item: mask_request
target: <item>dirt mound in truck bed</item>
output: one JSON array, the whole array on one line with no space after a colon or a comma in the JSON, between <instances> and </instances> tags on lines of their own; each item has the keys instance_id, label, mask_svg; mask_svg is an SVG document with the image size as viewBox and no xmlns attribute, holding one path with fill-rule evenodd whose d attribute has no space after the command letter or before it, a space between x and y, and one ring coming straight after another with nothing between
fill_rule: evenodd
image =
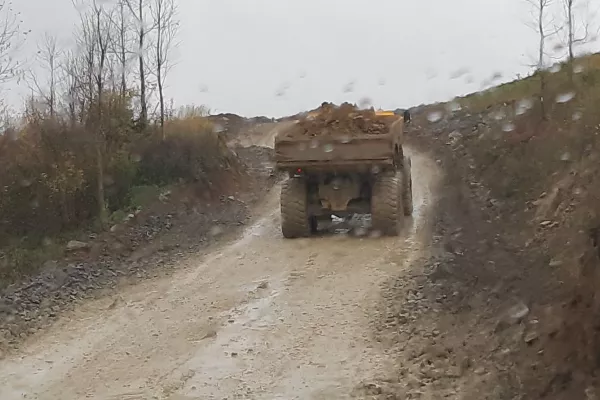
<instances>
[{"instance_id":1,"label":"dirt mound in truck bed","mask_svg":"<svg viewBox=\"0 0 600 400\"><path fill-rule=\"evenodd\" d=\"M282 133L286 137L292 138L301 137L312 137L332 135L345 135L352 136L366 134L384 134L389 132L390 121L384 117L376 115L373 109L366 110L362 110L351 104L347 103L337 106L331 103L323 103L319 108L309 113L298 122Z\"/></svg>"}]
</instances>

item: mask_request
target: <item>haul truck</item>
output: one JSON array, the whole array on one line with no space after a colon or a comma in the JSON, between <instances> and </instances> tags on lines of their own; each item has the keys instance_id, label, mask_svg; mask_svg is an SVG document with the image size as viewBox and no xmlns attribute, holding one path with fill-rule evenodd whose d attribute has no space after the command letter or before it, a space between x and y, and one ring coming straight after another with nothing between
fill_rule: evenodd
<instances>
[{"instance_id":1,"label":"haul truck","mask_svg":"<svg viewBox=\"0 0 600 400\"><path fill-rule=\"evenodd\" d=\"M314 137L290 137L280 133L276 138L274 147L276 168L287 173L288 177L281 188L281 228L284 238L295 238L308 237L316 233L319 220L330 220L332 215L343 218L355 214L371 214L372 229L385 236L398 236L405 217L412 216L413 208L411 168L411 159L404 155L402 148L405 124L409 123L411 114L407 111L379 111L377 116L393 120L386 134L366 134L359 132L338 135L330 134Z\"/></svg>"}]
</instances>

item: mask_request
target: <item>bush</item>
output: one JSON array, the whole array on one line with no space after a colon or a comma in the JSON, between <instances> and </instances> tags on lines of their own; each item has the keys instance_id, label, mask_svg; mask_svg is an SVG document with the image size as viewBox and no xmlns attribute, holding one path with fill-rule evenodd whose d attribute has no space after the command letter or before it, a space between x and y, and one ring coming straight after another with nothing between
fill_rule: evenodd
<instances>
[{"instance_id":1,"label":"bush","mask_svg":"<svg viewBox=\"0 0 600 400\"><path fill-rule=\"evenodd\" d=\"M234 158L206 118L193 113L166 121L163 135L160 129L153 127L144 132L135 132L132 113L128 102L118 97L107 95L100 129L73 122L70 118L29 116L24 125L14 136L5 135L0 138L0 244L6 244L16 237L26 236L34 241L88 224L99 215L98 198L98 150L103 155L104 193L108 211L112 213L132 205L132 188L146 185L153 187L181 181L194 182L210 185L211 176L231 167ZM98 132L104 132L99 146Z\"/></svg>"},{"instance_id":2,"label":"bush","mask_svg":"<svg viewBox=\"0 0 600 400\"><path fill-rule=\"evenodd\" d=\"M208 184L210 176L218 172L231 167L234 162L233 156L219 135L213 132L213 126L205 118L193 116L185 119L175 119L166 122L164 130L164 138L157 134L153 135L141 148L139 171L139 183L162 185L178 180Z\"/></svg>"}]
</instances>

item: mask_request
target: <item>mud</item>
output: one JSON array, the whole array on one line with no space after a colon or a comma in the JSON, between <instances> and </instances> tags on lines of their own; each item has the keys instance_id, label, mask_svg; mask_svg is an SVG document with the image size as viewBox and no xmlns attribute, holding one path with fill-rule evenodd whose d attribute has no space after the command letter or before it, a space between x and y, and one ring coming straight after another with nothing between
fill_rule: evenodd
<instances>
[{"instance_id":1,"label":"mud","mask_svg":"<svg viewBox=\"0 0 600 400\"><path fill-rule=\"evenodd\" d=\"M319 108L312 112L307 116L299 119L297 124L292 125L281 134L288 138L301 137L311 137L337 135L353 136L365 134L384 134L388 133L390 125L389 119L381 116L377 116L372 109L364 110L348 103L344 103L339 106L329 103L323 103Z\"/></svg>"}]
</instances>

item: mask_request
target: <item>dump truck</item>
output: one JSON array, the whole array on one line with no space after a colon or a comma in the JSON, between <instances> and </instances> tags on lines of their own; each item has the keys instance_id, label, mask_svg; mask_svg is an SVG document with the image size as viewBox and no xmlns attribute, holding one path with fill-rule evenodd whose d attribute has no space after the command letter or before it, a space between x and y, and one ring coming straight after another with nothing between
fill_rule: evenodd
<instances>
[{"instance_id":1,"label":"dump truck","mask_svg":"<svg viewBox=\"0 0 600 400\"><path fill-rule=\"evenodd\" d=\"M409 123L411 114L407 111L387 111L361 110L346 103L340 107L324 102L322 106L277 135L274 144L276 169L288 175L281 189L281 230L284 238L295 238L308 237L317 232L319 222L335 216L342 218L357 214L371 214L372 229L385 236L395 236L399 234L405 218L411 216L413 211L411 161L404 153L402 148L405 124Z\"/></svg>"}]
</instances>

